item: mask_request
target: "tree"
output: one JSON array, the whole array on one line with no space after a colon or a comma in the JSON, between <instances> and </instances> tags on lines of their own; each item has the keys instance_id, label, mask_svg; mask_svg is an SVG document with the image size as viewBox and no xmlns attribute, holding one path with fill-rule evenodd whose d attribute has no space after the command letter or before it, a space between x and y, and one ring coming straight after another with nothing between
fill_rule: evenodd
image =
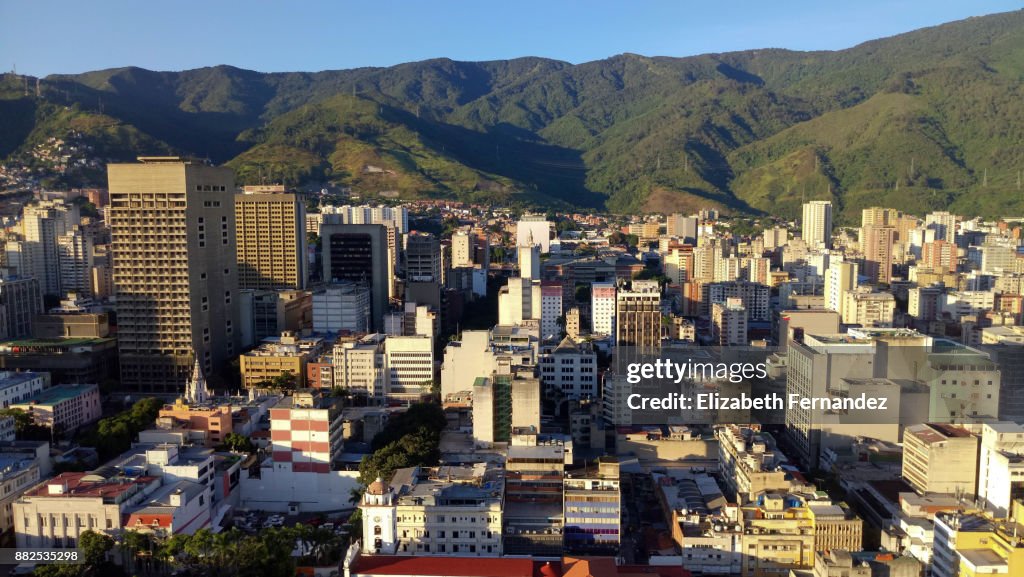
<instances>
[{"instance_id":1,"label":"tree","mask_svg":"<svg viewBox=\"0 0 1024 577\"><path fill-rule=\"evenodd\" d=\"M114 544L113 538L105 534L90 530L86 530L80 534L78 541L78 548L83 556L84 564L90 568L98 568L106 564L108 552L113 548Z\"/></svg>"},{"instance_id":2,"label":"tree","mask_svg":"<svg viewBox=\"0 0 1024 577\"><path fill-rule=\"evenodd\" d=\"M241 434L232 432L226 435L223 442L222 447L232 451L250 453L256 452L256 448L249 437Z\"/></svg>"},{"instance_id":3,"label":"tree","mask_svg":"<svg viewBox=\"0 0 1024 577\"><path fill-rule=\"evenodd\" d=\"M31 413L20 409L12 408L0 409L0 417L10 417L14 419L14 428L17 439L26 440L51 440L51 432L49 428L36 424L34 417Z\"/></svg>"},{"instance_id":4,"label":"tree","mask_svg":"<svg viewBox=\"0 0 1024 577\"><path fill-rule=\"evenodd\" d=\"M271 387L275 389L284 390L291 390L296 388L298 380L296 376L290 371L285 371L271 380Z\"/></svg>"}]
</instances>

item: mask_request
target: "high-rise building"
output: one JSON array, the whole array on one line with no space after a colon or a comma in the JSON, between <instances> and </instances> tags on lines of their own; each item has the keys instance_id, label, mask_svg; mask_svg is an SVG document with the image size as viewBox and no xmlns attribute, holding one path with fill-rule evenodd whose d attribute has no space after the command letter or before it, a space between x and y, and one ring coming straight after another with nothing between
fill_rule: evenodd
<instances>
[{"instance_id":1,"label":"high-rise building","mask_svg":"<svg viewBox=\"0 0 1024 577\"><path fill-rule=\"evenodd\" d=\"M442 283L441 262L441 248L437 237L428 232L413 231L405 237L405 279L410 282L419 282Z\"/></svg>"},{"instance_id":2,"label":"high-rise building","mask_svg":"<svg viewBox=\"0 0 1024 577\"><path fill-rule=\"evenodd\" d=\"M935 272L948 272L955 273L957 270L958 258L956 245L944 240L935 240L937 241L924 243L922 247L922 265L927 268Z\"/></svg>"},{"instance_id":3,"label":"high-rise building","mask_svg":"<svg viewBox=\"0 0 1024 577\"><path fill-rule=\"evenodd\" d=\"M122 387L155 392L179 391L191 373L194 358L198 358L205 373L211 374L237 353L239 308L235 242L234 175L230 169L209 166L177 157L140 157L137 164L109 164L110 220L114 261L113 278L116 292L118 335Z\"/></svg>"},{"instance_id":4,"label":"high-rise building","mask_svg":"<svg viewBox=\"0 0 1024 577\"><path fill-rule=\"evenodd\" d=\"M32 277L10 277L0 279L0 333L4 338L13 339L29 337L32 333L33 322L36 315L43 313L43 301L38 280Z\"/></svg>"},{"instance_id":5,"label":"high-rise building","mask_svg":"<svg viewBox=\"0 0 1024 577\"><path fill-rule=\"evenodd\" d=\"M557 338L560 337L561 329L557 320L563 316L563 289L561 283L554 281L541 281L541 314L540 318L541 338L546 339L553 336Z\"/></svg>"},{"instance_id":6,"label":"high-rise building","mask_svg":"<svg viewBox=\"0 0 1024 577\"><path fill-rule=\"evenodd\" d=\"M434 378L433 363L433 335L415 335L388 337L384 343L384 360L386 391L387 397L410 400L416 400L429 391Z\"/></svg>"},{"instance_id":7,"label":"high-rise building","mask_svg":"<svg viewBox=\"0 0 1024 577\"><path fill-rule=\"evenodd\" d=\"M956 226L957 216L946 211L938 211L927 214L925 218L925 225L926 229L934 230L935 234L936 240L944 240L947 242L955 244L956 240Z\"/></svg>"},{"instance_id":8,"label":"high-rise building","mask_svg":"<svg viewBox=\"0 0 1024 577\"><path fill-rule=\"evenodd\" d=\"M23 242L21 246L21 265L17 274L24 276L33 276L39 281L40 289L44 295L63 296L64 292L61 285L60 239L80 223L78 206L58 200L47 200L25 206L22 223Z\"/></svg>"},{"instance_id":9,"label":"high-rise building","mask_svg":"<svg viewBox=\"0 0 1024 577\"><path fill-rule=\"evenodd\" d=\"M802 233L802 238L808 247L815 248L831 248L832 218L832 206L831 201L816 200L803 204Z\"/></svg>"},{"instance_id":10,"label":"high-rise building","mask_svg":"<svg viewBox=\"0 0 1024 577\"><path fill-rule=\"evenodd\" d=\"M649 348L659 347L661 342L661 293L659 281L645 281L635 280L630 287L621 286L615 296L616 307L615 312L615 341L618 346Z\"/></svg>"},{"instance_id":11,"label":"high-rise building","mask_svg":"<svg viewBox=\"0 0 1024 577\"><path fill-rule=\"evenodd\" d=\"M312 308L313 330L319 333L338 333L342 332L365 333L371 330L372 323L371 294L368 286L360 283L348 281L330 284L314 292L312 298Z\"/></svg>"},{"instance_id":12,"label":"high-rise building","mask_svg":"<svg viewBox=\"0 0 1024 577\"><path fill-rule=\"evenodd\" d=\"M747 337L747 312L740 298L732 297L723 302L715 302L712 306L712 340L714 344L725 346L744 346L750 343Z\"/></svg>"},{"instance_id":13,"label":"high-rise building","mask_svg":"<svg viewBox=\"0 0 1024 577\"><path fill-rule=\"evenodd\" d=\"M781 227L772 227L774 228L764 230L763 237L764 249L769 250L780 248L786 245L788 241L788 235L789 231L785 228Z\"/></svg>"},{"instance_id":14,"label":"high-rise building","mask_svg":"<svg viewBox=\"0 0 1024 577\"><path fill-rule=\"evenodd\" d=\"M706 302L706 310L710 313L712 303L724 302L731 298L736 298L740 299L749 319L757 321L769 320L770 288L766 285L744 281L735 281L731 282L718 282L705 285L703 297Z\"/></svg>"},{"instance_id":15,"label":"high-rise building","mask_svg":"<svg viewBox=\"0 0 1024 577\"><path fill-rule=\"evenodd\" d=\"M895 228L889 227L869 226L862 229L863 238L862 242L864 257L864 272L871 282L877 284L889 284L892 278L893 250L896 235Z\"/></svg>"},{"instance_id":16,"label":"high-rise building","mask_svg":"<svg viewBox=\"0 0 1024 577\"><path fill-rule=\"evenodd\" d=\"M610 335L614 334L616 310L616 287L614 283L593 283L591 289L591 332L596 335Z\"/></svg>"},{"instance_id":17,"label":"high-rise building","mask_svg":"<svg viewBox=\"0 0 1024 577\"><path fill-rule=\"evenodd\" d=\"M541 264L540 257L540 249L538 245L522 246L517 247L517 252L518 264L521 277L531 279L540 279Z\"/></svg>"},{"instance_id":18,"label":"high-rise building","mask_svg":"<svg viewBox=\"0 0 1024 577\"><path fill-rule=\"evenodd\" d=\"M389 303L389 288L391 284L387 230L382 224L331 224L323 223L321 227L321 233L323 256L323 278L325 282L350 281L363 284L370 290L371 329L380 332L383 328L383 317Z\"/></svg>"},{"instance_id":19,"label":"high-rise building","mask_svg":"<svg viewBox=\"0 0 1024 577\"><path fill-rule=\"evenodd\" d=\"M284 186L245 186L243 194L235 194L236 245L239 282L239 289L304 289L308 278L308 264L305 211L304 204L297 194L286 192Z\"/></svg>"},{"instance_id":20,"label":"high-rise building","mask_svg":"<svg viewBox=\"0 0 1024 577\"><path fill-rule=\"evenodd\" d=\"M668 277L671 284L681 284L690 280L694 265L694 252L692 246L685 245L683 246L675 246L665 253L663 257L663 266L665 274Z\"/></svg>"},{"instance_id":21,"label":"high-rise building","mask_svg":"<svg viewBox=\"0 0 1024 577\"><path fill-rule=\"evenodd\" d=\"M870 207L862 210L862 227L873 226L895 226L898 218L902 215L896 209L879 207Z\"/></svg>"},{"instance_id":22,"label":"high-rise building","mask_svg":"<svg viewBox=\"0 0 1024 577\"><path fill-rule=\"evenodd\" d=\"M857 285L858 266L855 262L844 261L832 262L826 272L824 288L825 295L825 307L843 315L844 293L853 290Z\"/></svg>"},{"instance_id":23,"label":"high-rise building","mask_svg":"<svg viewBox=\"0 0 1024 577\"><path fill-rule=\"evenodd\" d=\"M670 237L677 237L685 244L695 245L697 241L699 221L696 216L685 216L679 213L668 215L666 222L666 234Z\"/></svg>"},{"instance_id":24,"label":"high-rise building","mask_svg":"<svg viewBox=\"0 0 1024 577\"><path fill-rule=\"evenodd\" d=\"M88 298L93 296L92 270L94 265L92 237L86 231L84 227L76 225L58 238L58 260L60 284L60 289L62 296L72 293Z\"/></svg>"}]
</instances>

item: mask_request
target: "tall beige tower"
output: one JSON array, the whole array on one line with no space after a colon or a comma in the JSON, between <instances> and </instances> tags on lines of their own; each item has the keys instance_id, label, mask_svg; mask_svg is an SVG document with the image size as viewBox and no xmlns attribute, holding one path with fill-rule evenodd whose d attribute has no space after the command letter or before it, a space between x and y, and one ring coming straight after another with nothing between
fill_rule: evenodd
<instances>
[{"instance_id":1,"label":"tall beige tower","mask_svg":"<svg viewBox=\"0 0 1024 577\"><path fill-rule=\"evenodd\" d=\"M809 248L831 248L832 220L832 203L828 201L816 200L803 204L802 237Z\"/></svg>"},{"instance_id":2,"label":"tall beige tower","mask_svg":"<svg viewBox=\"0 0 1024 577\"><path fill-rule=\"evenodd\" d=\"M235 195L235 214L239 289L305 289L308 276L305 208L297 194L287 192L282 185L267 186L245 186L243 194Z\"/></svg>"},{"instance_id":3,"label":"tall beige tower","mask_svg":"<svg viewBox=\"0 0 1024 577\"><path fill-rule=\"evenodd\" d=\"M214 167L176 157L140 157L138 163L108 165L114 289L118 323L118 338L122 388L158 393L182 391L196 359L208 376L238 353L239 310L235 239L234 176L230 169Z\"/></svg>"}]
</instances>

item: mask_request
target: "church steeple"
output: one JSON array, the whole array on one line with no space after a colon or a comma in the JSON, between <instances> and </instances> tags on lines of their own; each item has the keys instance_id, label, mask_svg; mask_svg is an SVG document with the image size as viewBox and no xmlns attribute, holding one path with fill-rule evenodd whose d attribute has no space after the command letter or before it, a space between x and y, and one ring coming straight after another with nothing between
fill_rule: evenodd
<instances>
[{"instance_id":1,"label":"church steeple","mask_svg":"<svg viewBox=\"0 0 1024 577\"><path fill-rule=\"evenodd\" d=\"M191 404L201 404L206 402L208 398L208 394L205 377L202 370L198 357L197 357L194 364L192 374L189 380L186 384L185 401Z\"/></svg>"}]
</instances>

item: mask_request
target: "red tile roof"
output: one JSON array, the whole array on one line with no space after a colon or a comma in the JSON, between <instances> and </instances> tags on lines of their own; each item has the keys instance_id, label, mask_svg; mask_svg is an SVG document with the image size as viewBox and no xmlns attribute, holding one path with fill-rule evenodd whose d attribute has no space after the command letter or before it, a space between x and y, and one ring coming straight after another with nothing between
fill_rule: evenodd
<instances>
[{"instance_id":1,"label":"red tile roof","mask_svg":"<svg viewBox=\"0 0 1024 577\"><path fill-rule=\"evenodd\" d=\"M352 576L401 575L410 575L430 577L535 577L534 563L531 559L517 558L439 557L388 556L376 555L358 557L351 569Z\"/></svg>"},{"instance_id":2,"label":"red tile roof","mask_svg":"<svg viewBox=\"0 0 1024 577\"><path fill-rule=\"evenodd\" d=\"M25 496L34 497L61 497L94 498L98 497L106 499L115 497L133 488L137 485L146 485L157 480L157 477L145 476L127 479L114 478L106 481L81 481L88 474L81 472L70 472L61 474L49 480L34 487L25 493ZM62 494L50 494L49 486L66 484L66 491Z\"/></svg>"}]
</instances>

